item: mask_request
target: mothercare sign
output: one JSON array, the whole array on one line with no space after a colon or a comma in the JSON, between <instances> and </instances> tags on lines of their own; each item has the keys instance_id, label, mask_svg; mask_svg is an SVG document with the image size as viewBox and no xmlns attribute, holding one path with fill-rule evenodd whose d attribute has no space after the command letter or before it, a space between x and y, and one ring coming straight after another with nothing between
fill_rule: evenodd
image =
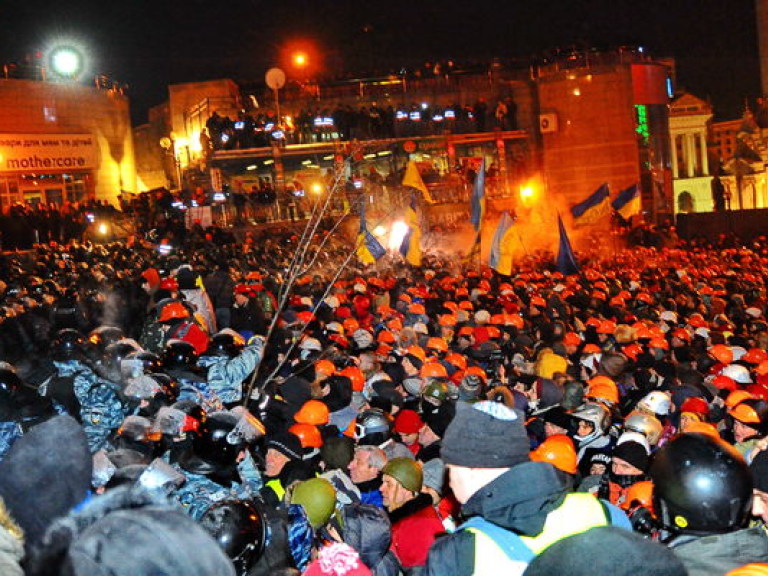
<instances>
[{"instance_id":1,"label":"mothercare sign","mask_svg":"<svg viewBox=\"0 0 768 576\"><path fill-rule=\"evenodd\" d=\"M0 172L30 171L37 172L63 172L93 169L97 167L97 147L94 137L90 134L0 134Z\"/></svg>"}]
</instances>

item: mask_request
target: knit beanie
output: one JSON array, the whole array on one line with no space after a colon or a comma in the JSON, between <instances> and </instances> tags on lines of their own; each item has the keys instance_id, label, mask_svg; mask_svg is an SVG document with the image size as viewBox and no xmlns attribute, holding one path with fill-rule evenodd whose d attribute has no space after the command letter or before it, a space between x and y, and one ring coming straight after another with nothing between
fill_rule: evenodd
<instances>
[{"instance_id":1,"label":"knit beanie","mask_svg":"<svg viewBox=\"0 0 768 576\"><path fill-rule=\"evenodd\" d=\"M268 438L266 442L266 448L269 449L271 448L279 452L291 460L302 460L302 448L299 438L293 434L288 432L280 432Z\"/></svg>"},{"instance_id":2,"label":"knit beanie","mask_svg":"<svg viewBox=\"0 0 768 576\"><path fill-rule=\"evenodd\" d=\"M484 401L471 405L461 402L457 404L456 414L444 435L441 456L446 464L474 468L507 468L529 460L530 443L523 422L523 417L518 411L508 408L502 404L489 401Z\"/></svg>"},{"instance_id":3,"label":"knit beanie","mask_svg":"<svg viewBox=\"0 0 768 576\"><path fill-rule=\"evenodd\" d=\"M649 463L649 457L645 447L641 443L630 440L617 445L614 450L612 456L623 460L646 473Z\"/></svg>"},{"instance_id":4,"label":"knit beanie","mask_svg":"<svg viewBox=\"0 0 768 576\"><path fill-rule=\"evenodd\" d=\"M686 576L687 572L681 560L666 546L645 538L629 530L613 526L601 526L558 541L533 559L525 571L523 576L559 576L565 574L572 576L593 576L599 574L610 574L614 576L633 576L640 574L647 576Z\"/></svg>"},{"instance_id":5,"label":"knit beanie","mask_svg":"<svg viewBox=\"0 0 768 576\"><path fill-rule=\"evenodd\" d=\"M456 411L455 405L449 402L441 404L439 407L426 411L422 415L425 424L438 436L442 438L445 434L448 427L455 415Z\"/></svg>"},{"instance_id":6,"label":"knit beanie","mask_svg":"<svg viewBox=\"0 0 768 576\"><path fill-rule=\"evenodd\" d=\"M320 549L316 559L311 563L303 574L306 576L371 576L371 572L365 565L360 558L359 554L351 547L347 544L343 543L334 543Z\"/></svg>"}]
</instances>

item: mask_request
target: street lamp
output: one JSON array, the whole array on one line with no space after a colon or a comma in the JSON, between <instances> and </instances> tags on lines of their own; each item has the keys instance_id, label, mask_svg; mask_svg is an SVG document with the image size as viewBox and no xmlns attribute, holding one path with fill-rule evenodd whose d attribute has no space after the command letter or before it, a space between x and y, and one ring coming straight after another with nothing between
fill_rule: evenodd
<instances>
[{"instance_id":1,"label":"street lamp","mask_svg":"<svg viewBox=\"0 0 768 576\"><path fill-rule=\"evenodd\" d=\"M282 69L274 67L268 70L265 76L266 85L274 91L276 110L278 125L281 121L278 90L285 85L286 79L285 73Z\"/></svg>"},{"instance_id":2,"label":"street lamp","mask_svg":"<svg viewBox=\"0 0 768 576\"><path fill-rule=\"evenodd\" d=\"M60 78L70 80L75 80L79 77L83 70L84 59L82 55L76 48L67 45L63 45L55 48L50 52L48 58L49 66L53 73Z\"/></svg>"},{"instance_id":3,"label":"street lamp","mask_svg":"<svg viewBox=\"0 0 768 576\"><path fill-rule=\"evenodd\" d=\"M181 163L177 153L175 133L171 133L169 137L164 137L160 139L159 144L164 149L167 154L172 156L175 168L177 189L181 191L182 185Z\"/></svg>"}]
</instances>

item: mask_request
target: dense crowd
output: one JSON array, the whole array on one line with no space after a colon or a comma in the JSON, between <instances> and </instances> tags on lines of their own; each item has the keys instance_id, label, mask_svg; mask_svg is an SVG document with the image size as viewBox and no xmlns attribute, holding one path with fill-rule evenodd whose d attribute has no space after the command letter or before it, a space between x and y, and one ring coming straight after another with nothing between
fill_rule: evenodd
<instances>
[{"instance_id":1,"label":"dense crowd","mask_svg":"<svg viewBox=\"0 0 768 576\"><path fill-rule=\"evenodd\" d=\"M444 106L413 102L405 106L380 105L374 102L367 106L356 107L346 104L339 104L334 107L301 108L293 113L285 109L279 119L274 110L261 111L257 109L239 114L236 118L220 115L215 111L207 121L204 137L204 148L210 147L215 150L227 150L268 147L274 143L307 144L320 142L398 138L416 136L438 136L448 132L458 134L517 129L517 107L512 97L503 97L491 103L480 97L475 103L455 104Z\"/></svg>"},{"instance_id":2,"label":"dense crowd","mask_svg":"<svg viewBox=\"0 0 768 576\"><path fill-rule=\"evenodd\" d=\"M304 574L308 575L597 574L709 575L768 574L768 298L768 246L761 241L736 249L638 247L605 257L582 253L580 274L563 276L547 254L528 255L508 278L444 252L430 251L417 269L387 257L371 268L350 260L352 245L321 230L311 238L278 229L237 242L214 230L192 232L166 252L153 242L37 244L31 253L0 257L0 573L7 575Z\"/></svg>"}]
</instances>

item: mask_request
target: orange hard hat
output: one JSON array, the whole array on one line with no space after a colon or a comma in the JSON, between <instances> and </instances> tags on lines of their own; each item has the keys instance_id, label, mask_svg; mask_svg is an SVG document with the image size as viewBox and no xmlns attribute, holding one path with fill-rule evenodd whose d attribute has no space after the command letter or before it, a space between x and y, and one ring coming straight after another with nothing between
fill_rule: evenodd
<instances>
[{"instance_id":1,"label":"orange hard hat","mask_svg":"<svg viewBox=\"0 0 768 576\"><path fill-rule=\"evenodd\" d=\"M742 402L727 411L733 418L745 424L755 424L759 425L761 421L760 417L754 407Z\"/></svg>"},{"instance_id":2,"label":"orange hard hat","mask_svg":"<svg viewBox=\"0 0 768 576\"><path fill-rule=\"evenodd\" d=\"M297 320L303 324L307 324L311 322L314 318L313 312L309 311L301 311L296 314Z\"/></svg>"},{"instance_id":3,"label":"orange hard hat","mask_svg":"<svg viewBox=\"0 0 768 576\"><path fill-rule=\"evenodd\" d=\"M588 398L603 401L612 404L617 404L619 401L619 394L618 389L615 383L606 377L606 381L599 381L595 383L591 383L593 379L588 382L588 387L585 393L585 397Z\"/></svg>"},{"instance_id":4,"label":"orange hard hat","mask_svg":"<svg viewBox=\"0 0 768 576\"><path fill-rule=\"evenodd\" d=\"M448 378L447 370L443 365L438 362L425 362L420 371L420 377L425 378Z\"/></svg>"},{"instance_id":5,"label":"orange hard hat","mask_svg":"<svg viewBox=\"0 0 768 576\"><path fill-rule=\"evenodd\" d=\"M760 348L752 348L747 351L741 359L749 364L758 365L768 359L768 352Z\"/></svg>"},{"instance_id":6,"label":"orange hard hat","mask_svg":"<svg viewBox=\"0 0 768 576\"><path fill-rule=\"evenodd\" d=\"M394 343L396 339L392 333L388 330L381 330L376 337L376 341L379 343Z\"/></svg>"},{"instance_id":7,"label":"orange hard hat","mask_svg":"<svg viewBox=\"0 0 768 576\"><path fill-rule=\"evenodd\" d=\"M473 334L473 327L471 326L465 325L459 329L458 334L460 336L468 336Z\"/></svg>"},{"instance_id":8,"label":"orange hard hat","mask_svg":"<svg viewBox=\"0 0 768 576\"><path fill-rule=\"evenodd\" d=\"M460 309L468 311L472 311L474 308L473 304L470 301L466 300L462 300L464 301L460 301L458 305Z\"/></svg>"},{"instance_id":9,"label":"orange hard hat","mask_svg":"<svg viewBox=\"0 0 768 576\"><path fill-rule=\"evenodd\" d=\"M484 381L482 382L487 382L488 377L484 369L478 366L471 366L466 368L465 375L474 375L479 377Z\"/></svg>"},{"instance_id":10,"label":"orange hard hat","mask_svg":"<svg viewBox=\"0 0 768 576\"><path fill-rule=\"evenodd\" d=\"M326 404L318 400L309 400L302 405L298 412L293 416L296 423L316 425L326 425L329 421L329 410Z\"/></svg>"},{"instance_id":11,"label":"orange hard hat","mask_svg":"<svg viewBox=\"0 0 768 576\"><path fill-rule=\"evenodd\" d=\"M719 390L726 390L733 391L738 389L737 383L731 378L722 374L717 376L712 380L712 384Z\"/></svg>"},{"instance_id":12,"label":"orange hard hat","mask_svg":"<svg viewBox=\"0 0 768 576\"><path fill-rule=\"evenodd\" d=\"M336 372L336 367L334 363L329 360L323 359L315 362L314 367L316 375L321 375L330 376Z\"/></svg>"},{"instance_id":13,"label":"orange hard hat","mask_svg":"<svg viewBox=\"0 0 768 576\"><path fill-rule=\"evenodd\" d=\"M386 325L390 330L399 331L403 329L403 324L401 319L399 318L394 318L388 321L387 321Z\"/></svg>"},{"instance_id":14,"label":"orange hard hat","mask_svg":"<svg viewBox=\"0 0 768 576\"><path fill-rule=\"evenodd\" d=\"M564 337L563 340L564 345L569 346L579 346L581 343L581 339L579 335L575 332L567 332Z\"/></svg>"},{"instance_id":15,"label":"orange hard hat","mask_svg":"<svg viewBox=\"0 0 768 576\"><path fill-rule=\"evenodd\" d=\"M414 356L423 362L425 362L427 357L424 349L419 346L415 345L410 345L406 350L406 354L410 354L410 355Z\"/></svg>"},{"instance_id":16,"label":"orange hard hat","mask_svg":"<svg viewBox=\"0 0 768 576\"><path fill-rule=\"evenodd\" d=\"M591 343L587 344L586 344L582 350L582 353L587 354L596 354L602 352L602 351L597 345Z\"/></svg>"},{"instance_id":17,"label":"orange hard hat","mask_svg":"<svg viewBox=\"0 0 768 576\"><path fill-rule=\"evenodd\" d=\"M441 352L447 352L448 348L446 341L440 337L430 337L426 344L426 348L434 350Z\"/></svg>"},{"instance_id":18,"label":"orange hard hat","mask_svg":"<svg viewBox=\"0 0 768 576\"><path fill-rule=\"evenodd\" d=\"M730 364L733 360L733 352L731 348L722 344L718 344L713 346L708 351L710 355L722 364Z\"/></svg>"},{"instance_id":19,"label":"orange hard hat","mask_svg":"<svg viewBox=\"0 0 768 576\"><path fill-rule=\"evenodd\" d=\"M445 360L447 362L459 369L462 370L466 369L467 365L467 358L463 355L455 352L446 355Z\"/></svg>"},{"instance_id":20,"label":"orange hard hat","mask_svg":"<svg viewBox=\"0 0 768 576\"><path fill-rule=\"evenodd\" d=\"M669 350L669 344L665 338L659 337L653 337L648 344L649 348L658 348L664 350Z\"/></svg>"},{"instance_id":21,"label":"orange hard hat","mask_svg":"<svg viewBox=\"0 0 768 576\"><path fill-rule=\"evenodd\" d=\"M720 441L720 436L716 426L708 422L692 421L686 425L684 433L697 433L706 435Z\"/></svg>"},{"instance_id":22,"label":"orange hard hat","mask_svg":"<svg viewBox=\"0 0 768 576\"><path fill-rule=\"evenodd\" d=\"M363 390L365 383L365 375L359 367L353 366L348 366L339 372L339 374L348 378L349 378L352 384L352 390L355 392L360 392Z\"/></svg>"},{"instance_id":23,"label":"orange hard hat","mask_svg":"<svg viewBox=\"0 0 768 576\"><path fill-rule=\"evenodd\" d=\"M639 505L647 509L652 515L656 515L653 505L653 481L642 481L636 482L628 488L625 499L621 506L622 509L627 510Z\"/></svg>"},{"instance_id":24,"label":"orange hard hat","mask_svg":"<svg viewBox=\"0 0 768 576\"><path fill-rule=\"evenodd\" d=\"M454 326L459 322L456 316L452 314L443 314L438 317L438 322L440 326Z\"/></svg>"},{"instance_id":25,"label":"orange hard hat","mask_svg":"<svg viewBox=\"0 0 768 576\"><path fill-rule=\"evenodd\" d=\"M524 320L521 315L517 314L508 314L506 317L507 324L520 329L524 328Z\"/></svg>"},{"instance_id":26,"label":"orange hard hat","mask_svg":"<svg viewBox=\"0 0 768 576\"><path fill-rule=\"evenodd\" d=\"M158 322L165 322L174 319L190 318L191 314L188 308L182 303L178 301L172 301L165 305L162 309L158 318Z\"/></svg>"},{"instance_id":27,"label":"orange hard hat","mask_svg":"<svg viewBox=\"0 0 768 576\"><path fill-rule=\"evenodd\" d=\"M530 305L532 306L541 307L546 307L546 302L544 298L540 296L533 296L530 301Z\"/></svg>"},{"instance_id":28,"label":"orange hard hat","mask_svg":"<svg viewBox=\"0 0 768 576\"><path fill-rule=\"evenodd\" d=\"M354 318L349 317L345 319L342 323L346 334L350 335L360 327L358 321Z\"/></svg>"},{"instance_id":29,"label":"orange hard hat","mask_svg":"<svg viewBox=\"0 0 768 576\"><path fill-rule=\"evenodd\" d=\"M495 326L487 326L486 329L486 333L490 339L497 339L501 337L501 332L499 328Z\"/></svg>"},{"instance_id":30,"label":"orange hard hat","mask_svg":"<svg viewBox=\"0 0 768 576\"><path fill-rule=\"evenodd\" d=\"M739 390L734 390L726 397L725 404L728 409L732 408L744 401L753 398L752 394L745 390L737 389Z\"/></svg>"},{"instance_id":31,"label":"orange hard hat","mask_svg":"<svg viewBox=\"0 0 768 576\"><path fill-rule=\"evenodd\" d=\"M610 320L602 320L597 327L597 334L606 334L611 335L616 332L616 323Z\"/></svg>"},{"instance_id":32,"label":"orange hard hat","mask_svg":"<svg viewBox=\"0 0 768 576\"><path fill-rule=\"evenodd\" d=\"M408 311L409 313L414 314L422 315L426 314L425 308L423 304L418 303L414 303L409 306Z\"/></svg>"},{"instance_id":33,"label":"orange hard hat","mask_svg":"<svg viewBox=\"0 0 768 576\"><path fill-rule=\"evenodd\" d=\"M288 431L298 437L303 448L318 448L322 447L323 443L322 435L316 426L304 423L296 423L290 427Z\"/></svg>"},{"instance_id":34,"label":"orange hard hat","mask_svg":"<svg viewBox=\"0 0 768 576\"><path fill-rule=\"evenodd\" d=\"M569 474L576 474L578 469L577 460L577 454L573 442L568 436L557 434L549 437L530 453L530 460L540 462L548 462L560 470Z\"/></svg>"},{"instance_id":35,"label":"orange hard hat","mask_svg":"<svg viewBox=\"0 0 768 576\"><path fill-rule=\"evenodd\" d=\"M627 357L633 360L637 360L637 357L644 351L641 345L634 343L631 344L626 346L621 350Z\"/></svg>"}]
</instances>

